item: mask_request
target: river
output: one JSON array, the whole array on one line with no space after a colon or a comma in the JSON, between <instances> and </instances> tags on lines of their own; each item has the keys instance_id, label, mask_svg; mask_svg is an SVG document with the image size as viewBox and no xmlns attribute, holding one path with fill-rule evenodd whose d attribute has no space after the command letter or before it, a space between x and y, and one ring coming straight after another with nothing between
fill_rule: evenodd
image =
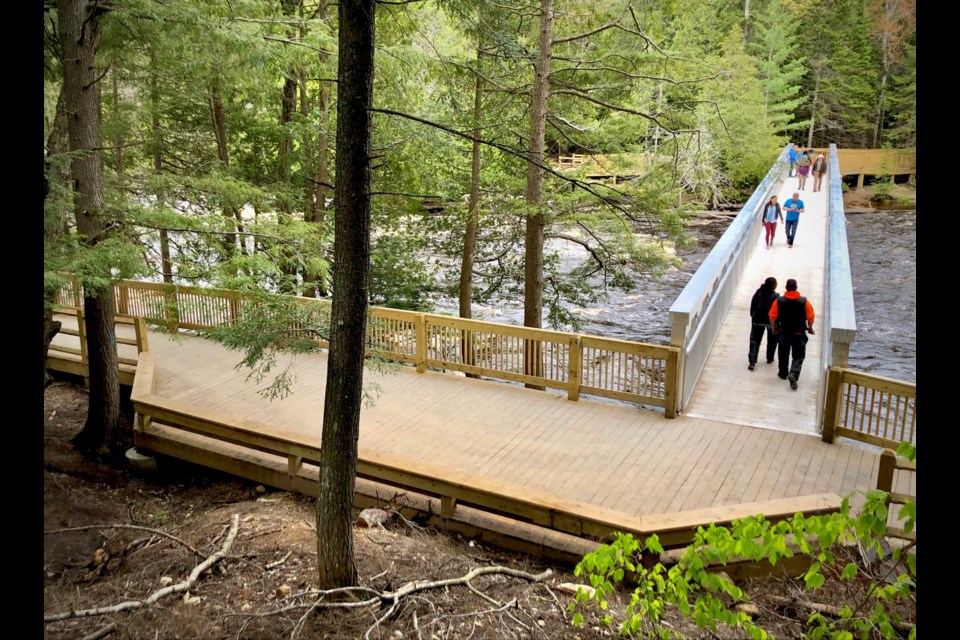
<instances>
[{"instance_id":1,"label":"river","mask_svg":"<svg viewBox=\"0 0 960 640\"><path fill-rule=\"evenodd\" d=\"M848 213L846 217L857 327L856 340L851 346L849 365L854 369L912 383L916 383L916 211L873 210L865 213ZM732 216L727 219L721 217L691 230L697 241L695 248L677 253L684 263L680 270L670 270L659 282L650 277L638 278L636 291L628 293L610 290L607 300L592 307L575 310L581 321L580 333L658 344L670 344L669 308L732 220ZM511 324L523 324L522 300L501 300L490 306L474 306L474 318ZM456 314L456 300L438 299L433 302L437 312Z\"/></svg>"}]
</instances>

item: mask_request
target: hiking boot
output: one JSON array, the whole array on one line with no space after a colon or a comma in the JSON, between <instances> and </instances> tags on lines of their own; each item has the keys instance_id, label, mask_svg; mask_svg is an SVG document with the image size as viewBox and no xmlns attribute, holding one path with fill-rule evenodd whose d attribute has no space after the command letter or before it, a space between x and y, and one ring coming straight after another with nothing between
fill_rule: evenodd
<instances>
[{"instance_id":1,"label":"hiking boot","mask_svg":"<svg viewBox=\"0 0 960 640\"><path fill-rule=\"evenodd\" d=\"M785 380L787 379L787 374L779 373L778 371L778 374L777 374L780 379Z\"/></svg>"},{"instance_id":2,"label":"hiking boot","mask_svg":"<svg viewBox=\"0 0 960 640\"><path fill-rule=\"evenodd\" d=\"M797 378L796 374L791 373L787 376L790 386L792 390L796 390L798 387Z\"/></svg>"},{"instance_id":3,"label":"hiking boot","mask_svg":"<svg viewBox=\"0 0 960 640\"><path fill-rule=\"evenodd\" d=\"M755 367L755 363L751 362L748 365L748 369L752 371Z\"/></svg>"},{"instance_id":4,"label":"hiking boot","mask_svg":"<svg viewBox=\"0 0 960 640\"><path fill-rule=\"evenodd\" d=\"M767 359L766 363L769 364L771 364L775 361L772 358L771 359Z\"/></svg>"}]
</instances>

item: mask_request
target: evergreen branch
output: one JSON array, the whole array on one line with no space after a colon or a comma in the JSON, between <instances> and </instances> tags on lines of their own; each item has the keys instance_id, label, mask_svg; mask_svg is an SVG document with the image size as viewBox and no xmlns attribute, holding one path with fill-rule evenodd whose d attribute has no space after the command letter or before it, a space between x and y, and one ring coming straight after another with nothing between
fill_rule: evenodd
<instances>
[{"instance_id":1,"label":"evergreen branch","mask_svg":"<svg viewBox=\"0 0 960 640\"><path fill-rule=\"evenodd\" d=\"M544 171L589 193L635 222L637 219L627 208L617 202L610 196L604 195L597 191L596 184L585 181L562 174L547 164L541 163L531 158L528 152L515 149L503 144L483 139L476 139L481 144L486 145L523 160L538 167ZM408 119L446 132L468 140L473 141L472 131L463 132L442 124L412 115L390 109L370 108L369 111ZM629 197L628 193L607 185L603 185L604 190L622 197ZM668 130L672 134L677 133Z\"/></svg>"},{"instance_id":2,"label":"evergreen branch","mask_svg":"<svg viewBox=\"0 0 960 640\"><path fill-rule=\"evenodd\" d=\"M630 5L628 4L617 18L615 21L601 26L586 32L565 38L552 40L551 46L583 39L611 28L618 27L618 24L625 14L628 9L630 9Z\"/></svg>"},{"instance_id":3,"label":"evergreen branch","mask_svg":"<svg viewBox=\"0 0 960 640\"><path fill-rule=\"evenodd\" d=\"M682 132L690 132L688 131L675 131L661 122L656 116L623 106L610 103L591 96L581 91L574 89L561 89L550 93L553 95L571 95L585 100L612 110L635 115L648 119L673 137Z\"/></svg>"},{"instance_id":4,"label":"evergreen branch","mask_svg":"<svg viewBox=\"0 0 960 640\"><path fill-rule=\"evenodd\" d=\"M262 36L265 40L274 41L290 45L301 46L326 55L332 55L333 52L316 47L305 43L268 35L264 35Z\"/></svg>"}]
</instances>

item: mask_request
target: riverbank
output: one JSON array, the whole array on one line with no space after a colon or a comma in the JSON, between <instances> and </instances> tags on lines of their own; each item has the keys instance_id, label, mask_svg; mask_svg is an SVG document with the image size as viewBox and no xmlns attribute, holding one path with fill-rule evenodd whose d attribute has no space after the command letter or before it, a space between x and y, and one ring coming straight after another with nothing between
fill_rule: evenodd
<instances>
[{"instance_id":1,"label":"riverbank","mask_svg":"<svg viewBox=\"0 0 960 640\"><path fill-rule=\"evenodd\" d=\"M849 189L843 193L844 207L846 213L861 213L880 210L916 210L916 187L908 184L897 184L891 185L877 183L858 189Z\"/></svg>"}]
</instances>

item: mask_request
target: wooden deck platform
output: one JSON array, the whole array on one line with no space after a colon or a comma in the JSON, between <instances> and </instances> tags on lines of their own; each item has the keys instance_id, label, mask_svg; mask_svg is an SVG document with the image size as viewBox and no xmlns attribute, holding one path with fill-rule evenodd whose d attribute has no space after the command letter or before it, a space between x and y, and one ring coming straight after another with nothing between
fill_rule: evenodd
<instances>
[{"instance_id":1,"label":"wooden deck platform","mask_svg":"<svg viewBox=\"0 0 960 640\"><path fill-rule=\"evenodd\" d=\"M815 436L720 422L684 415L669 421L658 413L623 404L586 399L570 401L562 394L529 390L518 385L470 379L444 372L417 373L411 366L398 367L386 375L366 370L365 383L375 400L361 411L360 449L436 470L481 477L510 487L517 492L544 493L630 515L661 514L824 493L846 494L875 486L879 461L877 452L866 447L825 443ZM294 394L284 400L268 401L259 396L246 371L235 368L241 356L203 338L150 332L151 351L156 354L155 394L229 419L266 423L319 448L326 368L326 353L298 357L294 364ZM896 490L915 494L915 480L908 480ZM785 386L783 396L795 393Z\"/></svg>"}]
</instances>

